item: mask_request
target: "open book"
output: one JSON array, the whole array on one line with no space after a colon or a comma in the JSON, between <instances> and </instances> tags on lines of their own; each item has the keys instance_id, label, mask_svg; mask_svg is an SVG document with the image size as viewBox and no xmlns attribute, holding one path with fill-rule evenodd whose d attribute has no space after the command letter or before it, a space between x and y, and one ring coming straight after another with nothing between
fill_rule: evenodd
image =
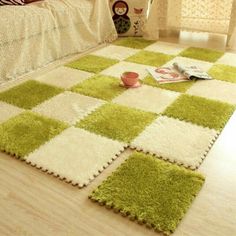
<instances>
[{"instance_id":1,"label":"open book","mask_svg":"<svg viewBox=\"0 0 236 236\"><path fill-rule=\"evenodd\" d=\"M187 77L189 80L200 79L205 80L209 80L213 79L213 78L196 66L184 66L177 63L173 63L173 67L177 70L183 75Z\"/></svg>"},{"instance_id":2,"label":"open book","mask_svg":"<svg viewBox=\"0 0 236 236\"><path fill-rule=\"evenodd\" d=\"M184 66L174 62L172 67L163 67L152 69L148 68L147 70L153 77L157 82L162 84L165 83L169 83L184 82L192 80L199 79L208 80L213 78L208 75L208 74L197 67L195 66Z\"/></svg>"},{"instance_id":3,"label":"open book","mask_svg":"<svg viewBox=\"0 0 236 236\"><path fill-rule=\"evenodd\" d=\"M161 68L157 68L153 69L147 68L147 70L157 82L161 84L168 83L175 83L180 82L189 81L189 80L186 76L181 74L177 69L170 67L159 67Z\"/></svg>"}]
</instances>

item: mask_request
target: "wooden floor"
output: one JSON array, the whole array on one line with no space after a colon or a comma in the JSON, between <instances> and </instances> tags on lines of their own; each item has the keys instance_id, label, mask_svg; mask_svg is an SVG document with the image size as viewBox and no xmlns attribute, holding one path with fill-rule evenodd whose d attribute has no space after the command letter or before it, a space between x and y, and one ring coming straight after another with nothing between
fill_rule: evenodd
<instances>
[{"instance_id":1,"label":"wooden floor","mask_svg":"<svg viewBox=\"0 0 236 236\"><path fill-rule=\"evenodd\" d=\"M91 191L115 169L129 155L130 151L126 151L87 187L81 190L63 182L52 176L46 174L20 161L0 153L0 236L26 236L30 235L37 236L45 235L50 236L101 236L121 236L158 235L158 234L123 217L93 203L87 197ZM173 236L236 236L236 114L234 114L203 163L199 169L206 177L205 185L180 224ZM196 35L189 33L182 33L181 38L163 38L162 41L180 42L182 43L205 47L224 48L225 38L221 36L212 36Z\"/></svg>"}]
</instances>

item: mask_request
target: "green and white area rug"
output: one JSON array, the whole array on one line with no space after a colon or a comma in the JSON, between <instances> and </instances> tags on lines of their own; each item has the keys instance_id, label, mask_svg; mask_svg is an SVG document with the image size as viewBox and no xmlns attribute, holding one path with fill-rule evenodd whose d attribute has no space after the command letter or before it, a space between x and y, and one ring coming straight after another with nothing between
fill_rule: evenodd
<instances>
[{"instance_id":1,"label":"green and white area rug","mask_svg":"<svg viewBox=\"0 0 236 236\"><path fill-rule=\"evenodd\" d=\"M141 39L123 38L112 44L37 78L20 84L0 93L0 150L24 160L32 165L80 187L87 185L128 147L143 152L140 154L136 153L97 189L90 195L92 199L113 208L130 217L167 234L173 232L183 215L202 186L204 177L188 169L196 169L200 165L229 119L235 110L236 100L236 55L208 49L196 48L170 43L147 41ZM179 62L189 65L196 65L213 76L215 80L158 85L145 69L161 66L169 66L174 62ZM143 86L135 89L127 89L119 86L120 82L120 75L126 71L138 71ZM145 200L151 203L147 208ZM117 194L113 189L120 190ZM148 153L153 155L144 155ZM141 194L140 198L136 197Z\"/></svg>"}]
</instances>

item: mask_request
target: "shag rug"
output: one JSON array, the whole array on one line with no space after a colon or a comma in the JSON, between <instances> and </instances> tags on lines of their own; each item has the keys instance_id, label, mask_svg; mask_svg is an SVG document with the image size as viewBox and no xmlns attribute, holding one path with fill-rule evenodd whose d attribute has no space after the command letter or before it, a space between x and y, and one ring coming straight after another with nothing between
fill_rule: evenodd
<instances>
[{"instance_id":1,"label":"shag rug","mask_svg":"<svg viewBox=\"0 0 236 236\"><path fill-rule=\"evenodd\" d=\"M124 38L116 41L112 44L41 76L20 84L7 90L0 92L0 150L21 159L34 166L80 187L86 186L93 179L128 147L154 156L136 153L92 194L91 198L110 206L156 229L168 233L173 232L177 224L201 187L203 180L202 176L184 168L185 167L193 170L198 168L235 110L236 100L236 54L229 53L208 49L189 47L177 44L149 41L137 38ZM147 68L172 65L173 61L189 65L196 65L213 76L215 80L190 82L160 85L148 74ZM126 71L135 71L139 73L142 86L135 89L127 89L120 86L120 75ZM140 198L136 198L143 186L145 190ZM110 189L123 189L116 195L116 191ZM130 198L123 198L126 192ZM184 167L179 167L170 163L175 163ZM151 203L146 209L146 201ZM163 198L168 200L164 205ZM184 202L179 196L185 197ZM176 195L170 194L176 190ZM165 204L169 204L169 208Z\"/></svg>"}]
</instances>

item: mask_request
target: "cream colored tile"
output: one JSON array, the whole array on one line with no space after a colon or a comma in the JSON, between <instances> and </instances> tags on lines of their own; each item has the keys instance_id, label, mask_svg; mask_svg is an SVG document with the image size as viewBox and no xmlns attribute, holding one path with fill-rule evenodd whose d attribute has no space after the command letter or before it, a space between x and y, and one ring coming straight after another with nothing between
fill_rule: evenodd
<instances>
[{"instance_id":1,"label":"cream colored tile","mask_svg":"<svg viewBox=\"0 0 236 236\"><path fill-rule=\"evenodd\" d=\"M216 63L229 65L231 66L235 66L236 68L236 53L230 53L226 52Z\"/></svg>"},{"instance_id":2,"label":"cream colored tile","mask_svg":"<svg viewBox=\"0 0 236 236\"><path fill-rule=\"evenodd\" d=\"M199 96L211 99L213 99L233 104L236 104L236 84L231 83L223 81L215 80L209 80L205 81L199 81L189 88L187 91L188 94Z\"/></svg>"},{"instance_id":3,"label":"cream colored tile","mask_svg":"<svg viewBox=\"0 0 236 236\"><path fill-rule=\"evenodd\" d=\"M171 104L179 95L179 93L166 90L157 88L154 88L150 86L144 85L140 86L142 87L127 90L123 93L114 99L113 100L114 103L118 103L119 104L128 106L133 107L147 111L158 113L163 112L167 106Z\"/></svg>"},{"instance_id":4,"label":"cream colored tile","mask_svg":"<svg viewBox=\"0 0 236 236\"><path fill-rule=\"evenodd\" d=\"M124 150L124 144L86 131L82 129L71 127L63 132L29 155L26 159L27 162L42 168L42 169L59 176L60 178L64 178L68 181L72 181L73 184L77 184L81 187L86 185L105 168L116 158L118 154Z\"/></svg>"},{"instance_id":5,"label":"cream colored tile","mask_svg":"<svg viewBox=\"0 0 236 236\"><path fill-rule=\"evenodd\" d=\"M67 89L79 83L92 76L94 74L67 67L62 66L47 73L39 77L35 78L35 80L55 86Z\"/></svg>"},{"instance_id":6,"label":"cream colored tile","mask_svg":"<svg viewBox=\"0 0 236 236\"><path fill-rule=\"evenodd\" d=\"M145 78L148 75L147 68L156 68L150 66L144 65L128 62L123 61L116 64L117 65L112 66L107 69L106 69L99 73L102 74L112 76L119 78L122 74L123 73L127 71L133 71L138 73L141 80Z\"/></svg>"},{"instance_id":7,"label":"cream colored tile","mask_svg":"<svg viewBox=\"0 0 236 236\"><path fill-rule=\"evenodd\" d=\"M83 118L94 110L100 106L104 104L104 101L94 98L75 93L67 91L54 97L35 107L33 110L34 111L43 115L56 119L66 122L70 124L75 124L78 120Z\"/></svg>"},{"instance_id":8,"label":"cream colored tile","mask_svg":"<svg viewBox=\"0 0 236 236\"><path fill-rule=\"evenodd\" d=\"M211 129L202 127L189 123L175 119L162 116L149 126L132 142L132 146L140 150L154 154L166 160L180 164L193 169L197 168L201 163L205 156L208 152L211 145L214 141L217 135L216 131Z\"/></svg>"},{"instance_id":9,"label":"cream colored tile","mask_svg":"<svg viewBox=\"0 0 236 236\"><path fill-rule=\"evenodd\" d=\"M155 43L150 45L143 50L145 50L153 52L158 52L171 55L176 55L183 51L185 49L189 47L187 46L186 46L178 44L163 42L159 41Z\"/></svg>"},{"instance_id":10,"label":"cream colored tile","mask_svg":"<svg viewBox=\"0 0 236 236\"><path fill-rule=\"evenodd\" d=\"M135 54L141 50L136 49L119 46L114 45L110 45L108 46L103 48L92 53L91 54L98 56L100 56L115 59L119 60L123 60Z\"/></svg>"},{"instance_id":11,"label":"cream colored tile","mask_svg":"<svg viewBox=\"0 0 236 236\"><path fill-rule=\"evenodd\" d=\"M19 108L10 104L0 101L0 123L3 122L7 121L9 119L14 116L15 116L24 111L24 109Z\"/></svg>"}]
</instances>

